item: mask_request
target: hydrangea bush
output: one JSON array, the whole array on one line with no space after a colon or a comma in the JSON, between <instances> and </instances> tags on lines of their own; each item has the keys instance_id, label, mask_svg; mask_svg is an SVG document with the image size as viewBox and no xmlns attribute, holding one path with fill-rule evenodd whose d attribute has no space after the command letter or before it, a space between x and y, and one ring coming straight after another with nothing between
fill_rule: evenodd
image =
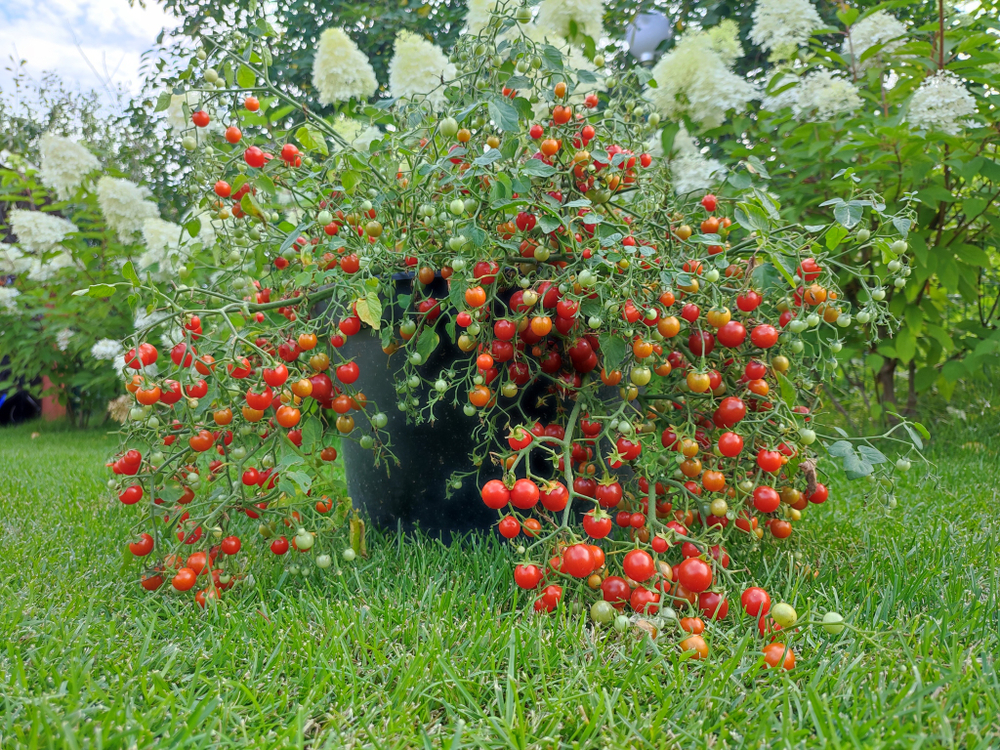
<instances>
[{"instance_id":1,"label":"hydrangea bush","mask_svg":"<svg viewBox=\"0 0 1000 750\"><path fill-rule=\"evenodd\" d=\"M923 10L932 22L922 25L904 23L882 6L869 9L844 7L837 13L838 27L826 29L810 0L767 0L755 4L749 39L769 53L769 66L740 79L749 89L723 74L729 111L722 123L710 78L700 71L728 64L724 55L703 52L704 64L683 65L683 52L696 40L723 33L725 22L714 29L689 31L652 71L650 97L661 113L673 120L663 131L663 141L673 162L674 181L681 194L712 188L719 178L711 159L692 158L688 132L725 163L754 155L767 165L787 218L809 222L823 218L832 207L849 231L874 229L879 220L861 215L872 194L881 196L892 212L910 211L896 223L913 251L905 260L874 245L853 255L853 260L884 279L883 290L892 314L908 323L893 339L877 328L875 337L845 336L844 373L853 389L877 387L881 403L872 401L872 416L902 408L915 409L919 394L934 389L948 397L959 380L975 378L998 364L996 242L996 203L1000 181L996 96L1000 81L1000 52L995 31L995 8L976 2L954 9L941 2ZM864 287L851 283L852 269L838 270L839 282L863 317L871 300ZM896 370L906 369L907 404L896 406Z\"/></svg>"},{"instance_id":2,"label":"hydrangea bush","mask_svg":"<svg viewBox=\"0 0 1000 750\"><path fill-rule=\"evenodd\" d=\"M36 166L13 154L10 167L0 170L0 195L6 203L5 230L13 242L0 244L0 323L5 377L0 389L34 388L43 375L53 384L45 395L54 395L68 407L71 419L85 425L94 413L102 413L109 398L120 392L124 350L120 342L137 324L125 295L114 295L125 265L154 272L151 278L164 279L172 276L174 263L206 238L186 236L184 228L162 220L147 190L126 179L99 174L101 163L85 144L49 132L38 139L39 162ZM89 300L73 293L84 285L94 290ZM171 345L172 331L165 331L159 345Z\"/></svg>"},{"instance_id":3,"label":"hydrangea bush","mask_svg":"<svg viewBox=\"0 0 1000 750\"><path fill-rule=\"evenodd\" d=\"M684 648L704 656L703 618L723 619L736 592L765 635L796 623L794 609L776 604L735 569L760 544L785 543L810 506L828 500L824 471L842 469L891 493L893 463L868 441L826 434L816 426L821 385L833 377L840 340L847 330L896 327L878 297L884 278L855 268L855 281L873 292L864 324L836 284L836 273L865 247L903 256L899 220L872 194L860 209L874 229L851 233L835 217L809 226L784 221L764 164L752 156L727 173L718 163L699 168L730 179L723 193L676 197L669 170L645 149L660 120L641 98L648 72L612 76L558 30L539 27L526 9L500 10L464 37L450 58L426 41L401 33L390 68L391 98L359 107L362 127L376 132L362 144L346 139L343 119L315 117L268 81L266 35L211 43L192 61L191 80L201 79L184 146L201 154L193 183L203 193L199 207L219 223L215 244L185 257L168 288L125 268L148 321L126 343L125 363L136 405L112 465L114 490L135 515L131 552L142 559L144 588L191 592L203 607L272 555L306 576L330 567L340 549L348 560L365 550L358 520L336 474L334 438L356 441L391 472L394 459L386 412L397 409L418 423L452 409L467 414L472 448L468 469L457 473L442 494L473 483L483 502L498 511L498 533L508 540L513 579L539 611L552 611L563 599L587 606L594 621L607 624L624 610L650 617L679 608L687 616ZM372 90L360 52L335 31L325 33L313 76L331 101ZM386 374L362 370L346 353L350 338L376 336L389 362L403 362L395 403L375 403L364 395L366 384ZM424 364L450 341L461 354L443 371ZM532 417L539 384L557 416L543 425ZM907 449L922 428L904 423L888 435ZM184 337L170 348L156 345L161 331L176 326ZM779 643L767 662L791 666L795 658ZM724 37L705 35L696 48L726 47ZM414 278L412 290L401 294L393 276ZM837 458L821 469L818 446ZM448 292L430 293L441 278Z\"/></svg>"}]
</instances>

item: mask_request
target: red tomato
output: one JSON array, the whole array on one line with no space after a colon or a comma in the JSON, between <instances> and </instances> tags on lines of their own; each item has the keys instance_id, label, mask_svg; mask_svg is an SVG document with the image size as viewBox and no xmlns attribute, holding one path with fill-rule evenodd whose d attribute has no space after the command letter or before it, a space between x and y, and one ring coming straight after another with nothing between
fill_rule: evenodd
<instances>
[{"instance_id":1,"label":"red tomato","mask_svg":"<svg viewBox=\"0 0 1000 750\"><path fill-rule=\"evenodd\" d=\"M699 558L692 557L686 559L674 568L674 572L679 583L689 591L697 593L705 591L712 585L713 575L711 566Z\"/></svg>"},{"instance_id":2,"label":"red tomato","mask_svg":"<svg viewBox=\"0 0 1000 750\"><path fill-rule=\"evenodd\" d=\"M764 589L757 587L749 587L741 594L741 604L748 615L758 618L763 617L769 611L771 602L769 595Z\"/></svg>"},{"instance_id":3,"label":"red tomato","mask_svg":"<svg viewBox=\"0 0 1000 750\"><path fill-rule=\"evenodd\" d=\"M625 573L631 579L640 583L649 579L655 572L654 562L651 556L646 552L642 550L632 550L625 555L622 565Z\"/></svg>"}]
</instances>

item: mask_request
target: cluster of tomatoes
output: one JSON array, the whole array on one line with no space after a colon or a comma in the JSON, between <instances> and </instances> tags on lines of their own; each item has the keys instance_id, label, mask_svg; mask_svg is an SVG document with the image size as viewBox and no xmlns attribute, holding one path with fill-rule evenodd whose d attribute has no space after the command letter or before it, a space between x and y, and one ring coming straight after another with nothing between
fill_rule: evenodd
<instances>
[{"instance_id":1,"label":"cluster of tomatoes","mask_svg":"<svg viewBox=\"0 0 1000 750\"><path fill-rule=\"evenodd\" d=\"M742 226L732 200L707 193L691 204L678 204L665 169L641 146L656 130L625 85L580 97L578 75L565 65L547 67L539 51L524 39L470 61L468 85L448 90L447 116L399 102L381 112L395 123L364 156L344 147L329 154L229 125L206 192L223 227L218 241L240 264L205 278L220 294L177 293L185 339L171 349L165 373L153 375L156 347L140 343L125 356L137 404L127 448L111 465L121 501L146 511L131 552L151 560L142 585L199 591L199 603L215 597L244 574L249 539L261 538L273 554L330 566L320 527L334 505L315 480L308 491L291 483L318 478L337 453L321 439L330 431L385 456L387 417L360 390L367 377L344 346L353 336L377 334L387 355L403 359L396 407L417 419L424 408L461 408L477 429L475 494L498 513L497 531L510 544L514 582L542 613L568 602L585 604L598 624L679 610L684 649L704 657L706 627L729 616L733 591L766 640L795 625L794 610L739 578L755 548L789 539L806 508L829 498L810 449L825 343L850 322L849 307L838 299L831 267L801 227ZM272 198L276 185L295 186L296 222L282 222ZM431 373L426 357L446 338L456 344L458 361ZM766 645L765 661L790 668L795 658L782 642ZM535 93L551 105L543 122L526 121ZM747 190L738 199L767 213L762 191ZM256 113L265 105L248 95L239 114ZM397 286L392 275L406 272L413 284ZM210 119L199 110L192 121L203 129ZM322 317L311 317L320 299L326 308Z\"/></svg>"}]
</instances>

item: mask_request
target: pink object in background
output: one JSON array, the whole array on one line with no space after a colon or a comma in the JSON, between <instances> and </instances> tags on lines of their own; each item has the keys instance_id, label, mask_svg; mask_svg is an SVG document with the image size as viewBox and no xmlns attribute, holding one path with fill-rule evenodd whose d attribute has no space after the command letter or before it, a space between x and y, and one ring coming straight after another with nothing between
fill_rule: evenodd
<instances>
[{"instance_id":1,"label":"pink object in background","mask_svg":"<svg viewBox=\"0 0 1000 750\"><path fill-rule=\"evenodd\" d=\"M44 420L49 421L53 421L65 416L66 412L66 407L58 402L58 399L54 396L45 396L41 399L42 407L42 415ZM42 388L43 392L50 389L54 386L47 376L42 376Z\"/></svg>"}]
</instances>

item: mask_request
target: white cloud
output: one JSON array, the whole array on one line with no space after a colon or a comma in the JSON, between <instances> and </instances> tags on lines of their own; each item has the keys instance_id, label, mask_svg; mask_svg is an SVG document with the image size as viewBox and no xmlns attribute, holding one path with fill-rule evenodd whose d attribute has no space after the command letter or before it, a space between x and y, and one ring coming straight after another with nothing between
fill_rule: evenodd
<instances>
[{"instance_id":1,"label":"white cloud","mask_svg":"<svg viewBox=\"0 0 1000 750\"><path fill-rule=\"evenodd\" d=\"M25 60L28 74L38 80L43 72L55 72L72 88L103 90L107 82L136 94L141 84L140 55L152 47L162 27L176 27L177 21L154 2L149 2L144 9L137 3L131 7L127 0L29 0L25 2L0 2L0 58L4 63L1 68L10 67L10 59ZM10 71L0 69L0 89L9 90L12 79Z\"/></svg>"}]
</instances>

